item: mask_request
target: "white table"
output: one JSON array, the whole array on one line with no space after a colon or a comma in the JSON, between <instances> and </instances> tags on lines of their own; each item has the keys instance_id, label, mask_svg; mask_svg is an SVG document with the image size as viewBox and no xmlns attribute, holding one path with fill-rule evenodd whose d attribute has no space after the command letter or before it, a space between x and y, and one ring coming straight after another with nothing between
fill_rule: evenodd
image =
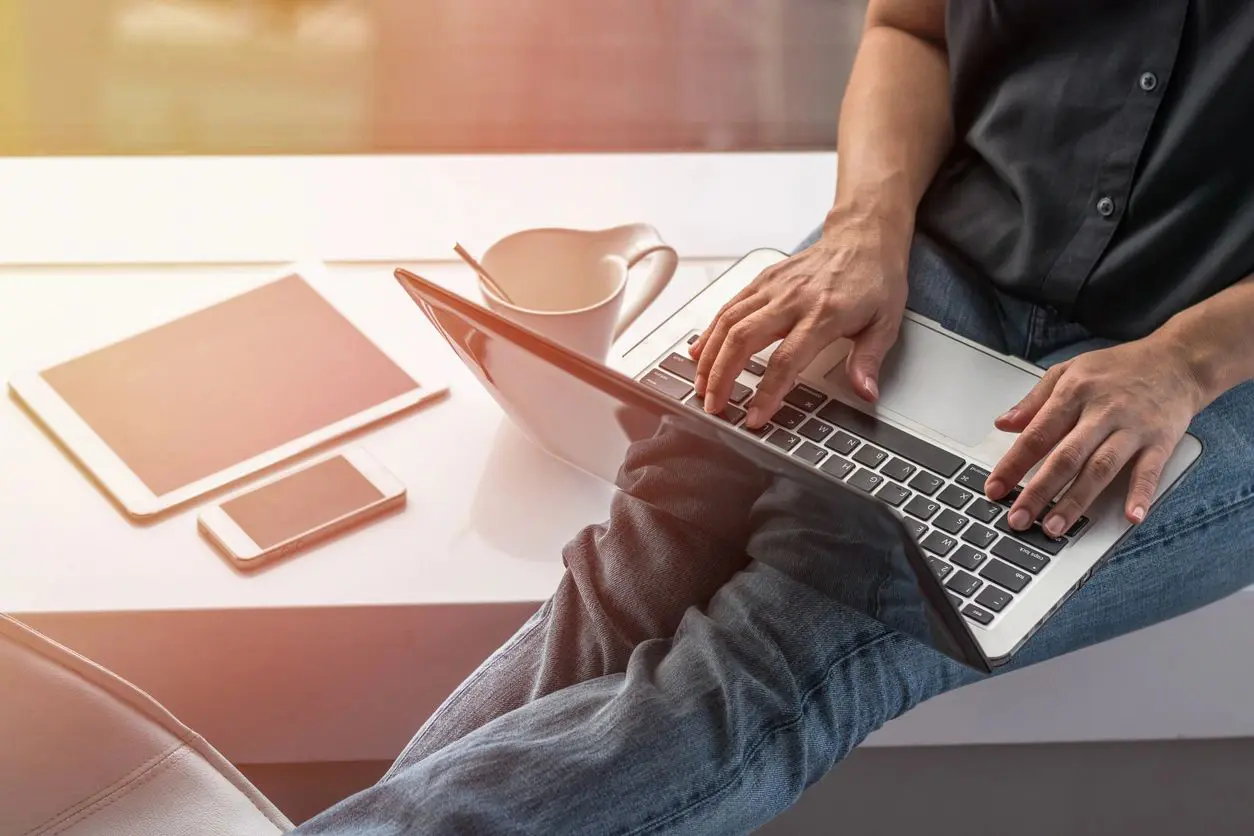
<instances>
[{"instance_id":1,"label":"white table","mask_svg":"<svg viewBox=\"0 0 1254 836\"><path fill-rule=\"evenodd\" d=\"M141 159L0 161L0 259L12 266L0 268L0 376L64 357L245 288L266 274L266 264L307 256L331 261L329 293L390 351L420 360L451 384L451 397L361 436L359 441L393 468L410 488L408 510L254 577L236 575L195 533L193 509L145 527L127 521L11 400L0 404L0 606L146 688L238 763L387 759L392 757L440 699L549 594L561 572L559 549L578 527L604 517L609 488L548 458L519 436L389 277L402 262L464 292L471 288L468 272L446 259L453 240L479 251L498 236L531 225L596 228L634 220L652 221L686 258L676 282L648 316L661 317L739 254L757 246L789 247L819 218L830 200L835 158L820 154L478 158ZM1254 733L1254 712L1244 698L1254 673L1223 658L1248 658L1253 596L1245 594L1217 608L1036 670L946 697L888 727L876 743L936 743L1205 736ZM1173 677L1160 672L1170 646L1190 649L1172 660ZM1153 706L1127 706L1152 687ZM1191 646L1198 635L1208 636L1204 654Z\"/></svg>"}]
</instances>

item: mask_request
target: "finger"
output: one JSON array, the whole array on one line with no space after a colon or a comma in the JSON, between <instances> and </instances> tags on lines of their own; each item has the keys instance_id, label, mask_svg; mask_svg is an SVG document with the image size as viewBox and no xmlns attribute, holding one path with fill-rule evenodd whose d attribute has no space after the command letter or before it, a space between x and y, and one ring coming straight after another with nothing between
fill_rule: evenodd
<instances>
[{"instance_id":1,"label":"finger","mask_svg":"<svg viewBox=\"0 0 1254 836\"><path fill-rule=\"evenodd\" d=\"M748 426L756 428L766 422L779 408L783 398L792 388L798 374L811 363L826 343L812 320L804 320L795 326L773 353L752 401L747 420Z\"/></svg>"},{"instance_id":2,"label":"finger","mask_svg":"<svg viewBox=\"0 0 1254 836\"><path fill-rule=\"evenodd\" d=\"M1064 362L1050 368L1041 379L1024 398L995 420L995 426L1002 431L1011 432L1021 432L1048 401L1070 362Z\"/></svg>"},{"instance_id":3,"label":"finger","mask_svg":"<svg viewBox=\"0 0 1254 836\"><path fill-rule=\"evenodd\" d=\"M897 339L900 321L890 317L876 318L855 339L846 363L847 372L851 383L858 394L866 400L873 403L879 398L878 378L884 358Z\"/></svg>"},{"instance_id":4,"label":"finger","mask_svg":"<svg viewBox=\"0 0 1254 836\"><path fill-rule=\"evenodd\" d=\"M985 492L988 497L995 500L1003 497L1017 484L1031 468L1039 462L1074 428L1079 417L1079 407L1058 399L1052 399L1024 429L1011 447L995 467L986 482Z\"/></svg>"},{"instance_id":5,"label":"finger","mask_svg":"<svg viewBox=\"0 0 1254 836\"><path fill-rule=\"evenodd\" d=\"M1088 509L1097 497L1136 454L1142 443L1138 435L1132 431L1121 430L1113 433L1093 451L1078 476L1043 522L1042 527L1051 537L1060 537Z\"/></svg>"},{"instance_id":6,"label":"finger","mask_svg":"<svg viewBox=\"0 0 1254 836\"><path fill-rule=\"evenodd\" d=\"M1152 503L1166 463L1170 455L1170 450L1158 445L1154 445L1142 449L1136 458L1132 470L1125 512L1129 521L1138 524L1144 520Z\"/></svg>"},{"instance_id":7,"label":"finger","mask_svg":"<svg viewBox=\"0 0 1254 836\"><path fill-rule=\"evenodd\" d=\"M743 288L725 304L719 310L711 320L710 324L700 334L697 341L689 347L690 356L694 359L698 359L707 344L715 326L731 309L743 301L756 294L757 290L756 281Z\"/></svg>"},{"instance_id":8,"label":"finger","mask_svg":"<svg viewBox=\"0 0 1254 836\"><path fill-rule=\"evenodd\" d=\"M697 372L694 386L698 394L705 395L707 380L721 350L723 343L731 329L744 319L759 310L767 304L767 297L763 295L754 295L729 308L715 320L707 342L701 352L697 365Z\"/></svg>"},{"instance_id":9,"label":"finger","mask_svg":"<svg viewBox=\"0 0 1254 836\"><path fill-rule=\"evenodd\" d=\"M1099 448L1111 436L1111 430L1094 421L1081 421L1049 452L1037 473L1032 477L1012 507L1008 519L1011 529L1024 530L1040 517L1054 499L1072 480L1080 476Z\"/></svg>"},{"instance_id":10,"label":"finger","mask_svg":"<svg viewBox=\"0 0 1254 836\"><path fill-rule=\"evenodd\" d=\"M730 328L719 349L718 355L711 368L704 398L704 406L707 412L718 413L726 405L734 382L751 354L767 346L776 339L776 335L786 324L785 315L781 309L768 307L754 313Z\"/></svg>"}]
</instances>

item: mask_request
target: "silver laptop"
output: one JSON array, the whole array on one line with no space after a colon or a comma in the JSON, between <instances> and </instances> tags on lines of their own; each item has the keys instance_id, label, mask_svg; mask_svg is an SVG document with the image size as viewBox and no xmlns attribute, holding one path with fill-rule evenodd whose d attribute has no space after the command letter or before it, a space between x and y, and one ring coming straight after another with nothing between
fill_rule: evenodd
<instances>
[{"instance_id":1,"label":"silver laptop","mask_svg":"<svg viewBox=\"0 0 1254 836\"><path fill-rule=\"evenodd\" d=\"M692 389L695 367L686 349L725 302L767 267L787 256L775 250L751 252L613 363L616 374L560 348L403 270L397 278L516 422L542 446L575 465L623 485L626 466L644 436L623 431L630 424L654 426L662 413L692 439L718 437L721 445L714 458L730 482L745 481L750 468L771 472L776 492L783 481L797 508L825 509L796 523L813 531L854 513L889 517L908 533L909 547L901 555L886 547L876 557L897 581L886 585L899 597L870 615L984 671L1006 661L1090 575L1131 529L1122 512L1127 474L1117 480L1064 536L1052 539L1037 526L1027 532L1011 532L1005 520L1011 497L997 504L983 497L984 479L1015 438L993 428L994 418L1028 392L1043 373L1034 365L990 351L910 312L880 375L880 402L871 408L848 388L843 364L849 343L834 343L803 371L784 404L762 430L744 427L745 408L770 358L770 349L754 357L740 374L730 404L719 417L705 414ZM1200 441L1188 434L1166 464L1155 504L1176 485L1202 451ZM711 494L710 502L727 502L726 515L744 513L727 494ZM833 579L833 596L843 594L838 577ZM838 539L844 534L835 527L826 534Z\"/></svg>"}]
</instances>

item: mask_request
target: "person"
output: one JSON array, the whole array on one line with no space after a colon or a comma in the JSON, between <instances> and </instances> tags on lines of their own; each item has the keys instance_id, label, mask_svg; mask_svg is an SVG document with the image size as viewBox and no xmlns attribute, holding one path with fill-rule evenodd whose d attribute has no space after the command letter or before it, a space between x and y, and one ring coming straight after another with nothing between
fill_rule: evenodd
<instances>
[{"instance_id":1,"label":"person","mask_svg":"<svg viewBox=\"0 0 1254 836\"><path fill-rule=\"evenodd\" d=\"M1153 4L1056 0L944 4L943 0L872 0L840 118L835 204L817 233L791 257L764 272L722 310L693 347L707 409L718 410L743 359L779 339L750 422L765 420L810 358L835 338L853 340L846 371L868 402L878 398L877 375L907 307L973 340L1049 368L1038 386L996 422L1019 437L987 482L994 499L1027 478L1010 524L1028 525L1065 488L1043 525L1049 531L1065 530L1119 471L1131 471L1124 512L1136 527L1103 568L999 671L999 675L1202 607L1254 581L1254 330L1254 162L1241 120L1254 106L1248 56L1254 48L1254 5L1233 0L1159 0ZM582 531L563 553L568 568L557 593L435 712L382 781L304 825L305 834L498 833L738 833L751 831L786 808L872 731L923 700L980 678L973 670L859 611L865 584L843 589L827 558L877 549L875 527L850 524L855 534L815 550L803 526L786 536L756 515L666 531L653 508L621 500L608 525ZM1187 428L1205 447L1191 472L1147 515L1163 462ZM679 497L704 489L698 460L649 471Z\"/></svg>"}]
</instances>

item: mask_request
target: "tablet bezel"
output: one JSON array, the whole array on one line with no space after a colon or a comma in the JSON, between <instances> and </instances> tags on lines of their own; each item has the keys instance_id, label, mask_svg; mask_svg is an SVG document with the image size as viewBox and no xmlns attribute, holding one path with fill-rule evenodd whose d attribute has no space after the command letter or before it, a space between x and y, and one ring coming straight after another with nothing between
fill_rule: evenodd
<instances>
[{"instance_id":1,"label":"tablet bezel","mask_svg":"<svg viewBox=\"0 0 1254 836\"><path fill-rule=\"evenodd\" d=\"M408 363L383 349L355 319L334 303L318 285L327 278L325 268L317 263L303 262L286 266L254 285L251 290L296 274L362 334L366 339L417 383L417 388L177 489L160 495L154 493L42 376L47 367L14 375L8 383L11 392L66 450L131 517L141 519L153 517L258 474L295 457L446 393L447 385L424 370L421 374ZM65 359L65 363L134 336L130 333Z\"/></svg>"}]
</instances>

